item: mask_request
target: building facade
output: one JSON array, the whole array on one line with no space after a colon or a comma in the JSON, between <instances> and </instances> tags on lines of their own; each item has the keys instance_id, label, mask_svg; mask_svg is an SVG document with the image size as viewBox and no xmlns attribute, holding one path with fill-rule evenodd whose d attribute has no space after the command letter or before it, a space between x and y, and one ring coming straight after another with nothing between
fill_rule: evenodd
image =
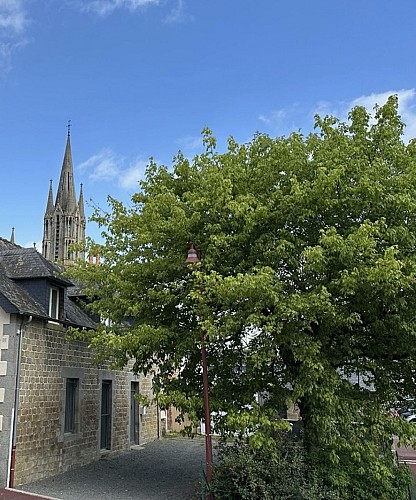
<instances>
[{"instance_id":1,"label":"building facade","mask_svg":"<svg viewBox=\"0 0 416 500\"><path fill-rule=\"evenodd\" d=\"M71 283L61 277L59 268L47 261L34 249L8 247L0 238L0 486L24 484L80 466L100 458L103 453L130 449L132 444L142 444L160 437L158 406L141 407L135 397L136 392L152 397L151 378L136 376L129 370L115 371L104 365L98 366L94 363L93 354L85 341L67 339L66 332L69 325L78 329L95 327L93 321L73 302L68 293Z\"/></svg>"},{"instance_id":2,"label":"building facade","mask_svg":"<svg viewBox=\"0 0 416 500\"><path fill-rule=\"evenodd\" d=\"M135 396L139 393L152 400L152 378L133 374L130 366L123 370L111 370L109 364L97 365L86 341L73 339L67 336L68 327L83 329L95 329L96 323L82 308L82 287L75 286L63 275L64 267L85 258L83 251L72 251L70 244L85 242L85 221L82 188L77 202L75 195L70 138L68 134L58 190L54 203L51 183L44 220L42 255L34 248L22 248L0 237L0 487L8 486L12 487L55 475L98 459L104 454L130 449L132 445L144 444L161 436L160 413L157 405L141 406Z\"/></svg>"}]
</instances>

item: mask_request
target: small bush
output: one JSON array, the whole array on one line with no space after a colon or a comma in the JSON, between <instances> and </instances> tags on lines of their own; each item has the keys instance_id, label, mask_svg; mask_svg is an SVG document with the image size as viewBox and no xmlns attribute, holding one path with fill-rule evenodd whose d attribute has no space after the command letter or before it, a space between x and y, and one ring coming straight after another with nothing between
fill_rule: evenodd
<instances>
[{"instance_id":1,"label":"small bush","mask_svg":"<svg viewBox=\"0 0 416 500\"><path fill-rule=\"evenodd\" d=\"M339 499L337 495L324 487L312 470L306 463L304 451L300 442L282 434L275 441L276 447L260 448L256 449L243 442L237 442L231 445L221 444L219 451L219 463L215 466L211 487L211 491L215 500L260 500L293 499L300 500Z\"/></svg>"}]
</instances>

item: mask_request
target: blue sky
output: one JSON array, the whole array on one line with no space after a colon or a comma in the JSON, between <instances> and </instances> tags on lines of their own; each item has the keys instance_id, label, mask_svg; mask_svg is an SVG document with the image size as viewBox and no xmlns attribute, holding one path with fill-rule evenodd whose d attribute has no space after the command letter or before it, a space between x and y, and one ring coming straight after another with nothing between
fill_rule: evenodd
<instances>
[{"instance_id":1,"label":"blue sky","mask_svg":"<svg viewBox=\"0 0 416 500\"><path fill-rule=\"evenodd\" d=\"M64 152L68 119L72 121L71 138L76 186L83 182L87 216L91 211L91 203L105 207L108 194L126 202L135 191L149 157L168 166L179 149L189 158L202 151L201 130L207 125L218 139L219 150L225 150L227 137L231 135L239 142L248 141L257 130L274 136L300 129L306 133L312 128L314 113L333 114L344 119L352 105L363 104L371 110L375 102L382 104L391 93L399 93L400 111L407 125L406 138L416 136L416 32L414 27L416 4L415 0L353 0L342 2L331 0L0 0L0 163L2 175L0 206L0 236L8 238L14 225L17 243L26 246L36 242L41 249L44 215L50 178L56 190ZM89 223L86 232L95 238L100 232Z\"/></svg>"}]
</instances>

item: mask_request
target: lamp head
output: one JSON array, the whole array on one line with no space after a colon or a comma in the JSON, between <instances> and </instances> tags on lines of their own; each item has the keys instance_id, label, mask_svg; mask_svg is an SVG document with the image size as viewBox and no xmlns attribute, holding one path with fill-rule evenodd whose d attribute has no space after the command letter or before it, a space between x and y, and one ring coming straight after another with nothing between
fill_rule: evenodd
<instances>
[{"instance_id":1,"label":"lamp head","mask_svg":"<svg viewBox=\"0 0 416 500\"><path fill-rule=\"evenodd\" d=\"M187 257L185 261L186 264L194 263L198 263L200 262L199 253L198 251L193 244L192 242L189 248L188 247L188 252Z\"/></svg>"}]
</instances>

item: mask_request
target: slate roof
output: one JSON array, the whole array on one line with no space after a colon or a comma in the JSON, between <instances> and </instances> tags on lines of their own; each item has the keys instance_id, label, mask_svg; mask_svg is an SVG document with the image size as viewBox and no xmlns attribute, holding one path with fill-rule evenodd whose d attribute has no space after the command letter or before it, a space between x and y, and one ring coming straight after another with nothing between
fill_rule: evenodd
<instances>
[{"instance_id":1,"label":"slate roof","mask_svg":"<svg viewBox=\"0 0 416 500\"><path fill-rule=\"evenodd\" d=\"M97 325L76 303L71 300L67 300L67 321L73 326L81 326L90 329L95 329Z\"/></svg>"},{"instance_id":2,"label":"slate roof","mask_svg":"<svg viewBox=\"0 0 416 500\"><path fill-rule=\"evenodd\" d=\"M7 276L2 265L0 263L0 304L7 312L25 315L32 315L42 317L47 317L48 315L46 309L33 298L22 288L10 279Z\"/></svg>"},{"instance_id":3,"label":"slate roof","mask_svg":"<svg viewBox=\"0 0 416 500\"><path fill-rule=\"evenodd\" d=\"M84 285L79 285L79 284L72 282L73 286L71 286L68 290L68 296L76 298L85 298L86 294L85 290L86 286Z\"/></svg>"},{"instance_id":4,"label":"slate roof","mask_svg":"<svg viewBox=\"0 0 416 500\"><path fill-rule=\"evenodd\" d=\"M48 261L33 248L24 248L20 247L0 238L0 305L6 312L24 315L31 315L39 318L50 319L48 309L18 283L22 281L44 279L67 289L74 286L72 282L62 276L63 269ZM76 327L95 328L97 324L74 302L69 297L65 302L65 323Z\"/></svg>"},{"instance_id":5,"label":"slate roof","mask_svg":"<svg viewBox=\"0 0 416 500\"><path fill-rule=\"evenodd\" d=\"M11 279L22 279L45 278L52 279L68 286L73 286L70 281L62 277L63 269L45 259L35 248L19 248L0 250L0 259L7 276Z\"/></svg>"},{"instance_id":6,"label":"slate roof","mask_svg":"<svg viewBox=\"0 0 416 500\"><path fill-rule=\"evenodd\" d=\"M15 244L10 242L10 241L0 237L0 250L8 249L12 249L21 248L21 247Z\"/></svg>"}]
</instances>

